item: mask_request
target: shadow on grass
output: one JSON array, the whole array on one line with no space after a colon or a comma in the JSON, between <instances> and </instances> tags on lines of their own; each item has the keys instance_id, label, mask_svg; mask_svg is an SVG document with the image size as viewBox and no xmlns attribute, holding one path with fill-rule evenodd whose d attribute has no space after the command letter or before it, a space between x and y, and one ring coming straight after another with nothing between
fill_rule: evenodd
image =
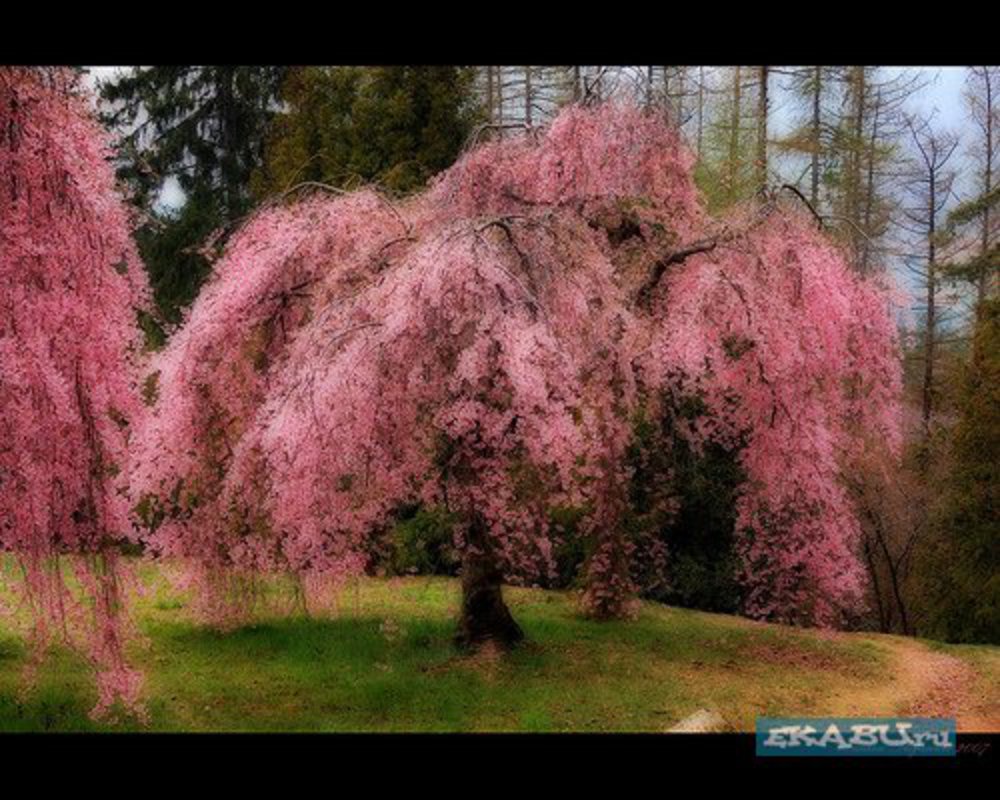
<instances>
[{"instance_id":1,"label":"shadow on grass","mask_svg":"<svg viewBox=\"0 0 1000 800\"><path fill-rule=\"evenodd\" d=\"M155 671L150 682L156 696L163 700L159 724L187 729L266 730L398 730L406 729L461 730L468 716L474 712L482 681L474 667L464 669L461 654L451 645L454 627L449 621L413 620L390 626L378 616L345 619L284 619L251 625L225 633L181 623L160 623L151 633Z\"/></svg>"},{"instance_id":2,"label":"shadow on grass","mask_svg":"<svg viewBox=\"0 0 1000 800\"><path fill-rule=\"evenodd\" d=\"M0 638L0 732L93 731L103 729L88 718L88 712L96 700L96 695L90 682L90 672L82 659L60 647L54 648L50 658L38 673L35 685L29 689L24 682L24 670L27 659L27 649L17 638Z\"/></svg>"},{"instance_id":3,"label":"shadow on grass","mask_svg":"<svg viewBox=\"0 0 1000 800\"><path fill-rule=\"evenodd\" d=\"M697 619L679 615L668 623L652 615L627 623L592 621L550 604L523 603L517 610L529 640L507 654L467 654L453 647L454 621L441 614L431 618L395 613L333 619L279 618L222 632L181 620L148 620L144 626L150 644L133 655L146 675L150 730L309 731L419 731L599 729L633 725L649 705L658 706L678 692L649 667L684 663L695 650L709 660L734 658L740 637L719 638L705 651L705 633ZM5 690L0 706L0 730L135 730L138 724L99 725L86 718L92 699L88 667L70 654L58 654L44 669L38 689L22 703ZM13 651L4 673L19 672L24 656ZM17 687L8 677L4 689Z\"/></svg>"}]
</instances>

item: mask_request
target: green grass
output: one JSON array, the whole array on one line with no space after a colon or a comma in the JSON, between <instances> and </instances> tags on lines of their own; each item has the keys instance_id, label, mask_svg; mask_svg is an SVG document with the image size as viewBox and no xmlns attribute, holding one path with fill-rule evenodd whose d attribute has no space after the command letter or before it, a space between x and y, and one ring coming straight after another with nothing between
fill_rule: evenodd
<instances>
[{"instance_id":1,"label":"green grass","mask_svg":"<svg viewBox=\"0 0 1000 800\"><path fill-rule=\"evenodd\" d=\"M814 632L754 623L739 618L646 604L635 621L602 623L582 618L571 594L507 588L508 604L526 632L528 642L507 655L462 656L451 643L460 590L456 581L435 578L369 579L345 590L338 614L331 618L273 617L225 634L197 624L185 599L171 590L152 566L142 572L154 588L138 602L133 614L147 643L133 647L132 660L144 670L150 722L143 728L133 721L99 725L86 716L95 699L87 665L71 653L57 650L42 669L35 690L20 697L26 648L16 636L0 627L0 730L327 731L663 731L701 707L719 711L731 729L751 729L756 714L819 714L835 712L837 693L886 683L887 650L876 637L824 636Z\"/></svg>"}]
</instances>

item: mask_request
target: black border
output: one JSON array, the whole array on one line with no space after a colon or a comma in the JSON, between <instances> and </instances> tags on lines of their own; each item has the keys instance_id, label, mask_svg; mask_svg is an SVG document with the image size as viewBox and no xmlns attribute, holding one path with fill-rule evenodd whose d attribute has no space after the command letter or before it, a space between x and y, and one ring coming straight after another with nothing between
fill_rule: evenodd
<instances>
[{"instance_id":1,"label":"black border","mask_svg":"<svg viewBox=\"0 0 1000 800\"><path fill-rule=\"evenodd\" d=\"M397 780L403 785L459 784L470 779L491 792L515 790L526 775L547 775L546 781L562 789L577 783L594 791L605 780L613 786L626 779L654 778L665 793L680 790L669 785L671 769L696 769L711 779L736 767L772 774L776 771L853 770L987 771L995 770L1000 762L1000 734L958 734L958 755L947 757L756 757L754 734L530 734L408 734L212 733L0 734L0 750L9 769L39 758L69 772L104 765L115 773L171 770L171 763L186 771L198 769L222 770L255 784L262 770L295 777L283 771L291 767L314 771L335 792L334 785L349 777L370 779L372 788Z\"/></svg>"},{"instance_id":2,"label":"black border","mask_svg":"<svg viewBox=\"0 0 1000 800\"><path fill-rule=\"evenodd\" d=\"M647 64L727 65L738 64L867 64L891 66L941 66L997 62L996 27L992 19L976 25L973 12L870 3L858 10L841 0L837 4L765 3L698 7L679 4L561 4L550 8L509 4L352 4L242 5L105 3L14 12L16 17L4 25L0 62L10 64L106 65L207 63L252 64Z\"/></svg>"},{"instance_id":3,"label":"black border","mask_svg":"<svg viewBox=\"0 0 1000 800\"><path fill-rule=\"evenodd\" d=\"M75 8L45 8L7 20L0 63L88 65L201 63L372 64L653 63L721 65L730 64L860 64L941 66L997 62L996 25L974 24L970 14L948 13L915 8L855 11L842 5L744 4L735 8L713 5L702 18L681 7L563 5L550 9L464 4L433 11L424 6L380 6L367 13L335 4L270 7L254 4L218 9L109 3ZM134 791L161 787L201 769L217 775L229 789L236 775L259 788L275 779L284 789L303 778L328 792L343 791L347 775L375 789L392 782L433 791L440 784L458 785L471 778L471 787L509 794L523 787L526 778L565 790L580 785L596 792L602 784L622 789L626 780L648 779L657 795L694 790L672 785L671 771L680 766L697 769L710 779L740 766L765 772L820 769L919 770L995 769L1000 758L999 734L959 734L956 758L756 758L753 734L145 734L0 734L0 754L10 770L28 772L31 760L51 765L38 779L48 789L54 779L120 782L128 772L137 775Z\"/></svg>"}]
</instances>

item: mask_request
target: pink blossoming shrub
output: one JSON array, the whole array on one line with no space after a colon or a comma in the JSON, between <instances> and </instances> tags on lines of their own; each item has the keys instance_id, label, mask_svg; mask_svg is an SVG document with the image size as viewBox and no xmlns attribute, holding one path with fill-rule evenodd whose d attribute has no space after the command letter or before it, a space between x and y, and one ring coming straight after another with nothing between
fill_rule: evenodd
<instances>
[{"instance_id":1,"label":"pink blossoming shrub","mask_svg":"<svg viewBox=\"0 0 1000 800\"><path fill-rule=\"evenodd\" d=\"M861 575L854 550L857 521L839 481L841 466L862 429L896 440L899 378L893 325L881 290L856 278L809 220L775 201L716 223L705 216L691 177L692 159L663 121L630 107L569 108L541 135L485 143L465 155L422 195L396 205L368 190L338 197L318 194L264 208L236 233L181 330L152 365L147 385L151 405L134 449L134 494L153 550L185 560L207 616L220 625L241 620L255 599L254 575L281 572L298 575L306 586L329 585L370 566L370 553L400 507L420 504L452 512L459 551L491 557L510 580L535 580L552 574L555 548L570 530L553 523L553 507L576 507L583 521L571 533L587 540L586 606L600 616L628 613L634 544L623 530L630 476L625 457L636 413L679 387L699 395L706 411L685 432L693 444L739 442L747 483L740 494L737 537L747 614L830 625L859 598ZM652 549L658 569L670 556L663 544ZM659 502L666 516L676 506L667 488Z\"/></svg>"},{"instance_id":2,"label":"pink blossoming shrub","mask_svg":"<svg viewBox=\"0 0 1000 800\"><path fill-rule=\"evenodd\" d=\"M735 222L747 232L731 243L692 257L663 280L655 304L649 371L659 375L681 375L708 410L693 422L689 440L696 444L712 441L731 446L741 439L741 464L747 476L737 507L737 548L748 616L832 626L861 602L864 575L857 556L859 524L839 472L872 435L898 449L900 438L900 376L896 334L885 291L852 273L840 253L821 236L809 216L779 207L761 220Z\"/></svg>"},{"instance_id":3,"label":"pink blossoming shrub","mask_svg":"<svg viewBox=\"0 0 1000 800\"><path fill-rule=\"evenodd\" d=\"M632 108L608 104L596 108L570 107L564 110L538 140L530 137L498 140L482 144L437 178L427 196L443 213L462 216L519 212L526 205L572 208L587 217L606 208L610 200L641 199L657 207L679 235L688 234L703 214L692 178L695 157L684 147L677 132L666 126L657 115L639 113Z\"/></svg>"},{"instance_id":4,"label":"pink blossoming shrub","mask_svg":"<svg viewBox=\"0 0 1000 800\"><path fill-rule=\"evenodd\" d=\"M150 540L156 550L194 561L210 616L219 622L241 610L212 589L226 590L225 576L287 571L312 579L356 573L365 566L365 541L404 503L443 506L469 523L476 516L487 524L495 557L511 577L537 577L553 569L547 509L555 496L577 505L595 501L615 483L603 476L616 465L627 437L627 411L632 399L626 353L632 326L606 260L570 219L461 219L407 235L383 200L365 194L333 199L314 197L293 207L268 210L237 237L192 313L190 321L155 364L161 393L137 448L136 476L159 523ZM530 271L521 260L532 252Z\"/></svg>"},{"instance_id":5,"label":"pink blossoming shrub","mask_svg":"<svg viewBox=\"0 0 1000 800\"><path fill-rule=\"evenodd\" d=\"M85 632L85 651L97 669L99 698L94 714L103 715L117 699L136 709L141 677L124 661L123 646L127 620L123 616L125 575L116 554L118 544L132 536L123 474L130 428L139 409L135 365L141 341L135 313L147 304L148 286L130 237L130 226L114 184L105 134L90 116L86 100L69 71L0 67L0 549L14 556L25 578L9 587L18 601L8 614L12 621L28 616L35 663L53 639ZM81 597L72 592L59 558L69 554Z\"/></svg>"}]
</instances>

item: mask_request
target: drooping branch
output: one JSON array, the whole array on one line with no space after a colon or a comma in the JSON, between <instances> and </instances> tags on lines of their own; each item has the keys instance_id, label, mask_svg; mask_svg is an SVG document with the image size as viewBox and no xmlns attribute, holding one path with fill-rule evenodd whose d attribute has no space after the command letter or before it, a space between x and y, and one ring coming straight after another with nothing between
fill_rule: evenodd
<instances>
[{"instance_id":1,"label":"drooping branch","mask_svg":"<svg viewBox=\"0 0 1000 800\"><path fill-rule=\"evenodd\" d=\"M696 389L698 421L684 427L692 442L747 447L745 493L734 508L739 527L746 614L833 626L858 601L862 569L854 555L858 521L839 491L836 451L855 440L845 418L890 437L895 429L892 321L876 287L860 283L814 225L767 190L720 221L706 215L674 136L658 114L601 103L570 107L534 147L515 137L470 151L418 200L399 205L403 223L368 190L342 197L309 196L307 205L283 203L247 224L232 241L184 330L157 359L165 388L138 437L134 490L169 500L178 479L202 480L207 501L186 517L167 520L150 536L154 546L197 560L206 610L218 623L241 619L251 609L213 575L272 563L328 587L367 568L375 540L407 502L482 522L455 542L465 565L467 632L509 622L500 605L500 578L534 579L546 571L555 535L598 545L585 567L589 610L624 609L631 591L630 543L622 534L628 500L602 487L625 487L633 411L654 407L675 384ZM314 275L319 287L289 294L294 335L272 345L274 357L257 369L258 332L245 313L261 298ZM587 509L573 532L554 529L547 508L563 502ZM855 403L844 396L844 377L870 377L879 402ZM214 437L231 435L235 454L218 468ZM643 269L623 293L619 272L638 260ZM496 563L477 562L476 536L490 547ZM860 324L873 331L870 351L854 341ZM227 416L220 420L200 392L203 385ZM680 236L664 245L648 231L674 231ZM774 570L755 570L757 552L769 558ZM669 270L670 298L657 289ZM824 326L823 347L816 346L815 324ZM831 285L834 291L802 291L802 286ZM254 529L234 540L232 525Z\"/></svg>"},{"instance_id":2,"label":"drooping branch","mask_svg":"<svg viewBox=\"0 0 1000 800\"><path fill-rule=\"evenodd\" d=\"M696 242L669 253L655 263L649 275L636 294L636 305L647 306L650 298L666 271L671 265L683 263L690 256L700 253L709 252L715 249L719 242L719 238L713 238Z\"/></svg>"},{"instance_id":3,"label":"drooping branch","mask_svg":"<svg viewBox=\"0 0 1000 800\"><path fill-rule=\"evenodd\" d=\"M709 252L720 246L744 237L767 220L774 211L778 209L775 193L764 188L757 193L761 201L746 225L734 227L724 226L720 232L715 235L695 242L668 253L654 264L650 274L635 295L635 304L640 307L647 307L652 294L669 266L682 263L692 256L700 253Z\"/></svg>"},{"instance_id":4,"label":"drooping branch","mask_svg":"<svg viewBox=\"0 0 1000 800\"><path fill-rule=\"evenodd\" d=\"M480 139L485 132L499 130L522 130L537 140L539 135L538 128L528 123L483 123L475 128L470 135L465 147L463 151L467 152L475 148L479 143Z\"/></svg>"},{"instance_id":5,"label":"drooping branch","mask_svg":"<svg viewBox=\"0 0 1000 800\"><path fill-rule=\"evenodd\" d=\"M819 228L824 229L824 219L817 211L812 204L803 194L798 188L790 184L783 184L780 188L791 192L796 195L809 210L816 221Z\"/></svg>"}]
</instances>

